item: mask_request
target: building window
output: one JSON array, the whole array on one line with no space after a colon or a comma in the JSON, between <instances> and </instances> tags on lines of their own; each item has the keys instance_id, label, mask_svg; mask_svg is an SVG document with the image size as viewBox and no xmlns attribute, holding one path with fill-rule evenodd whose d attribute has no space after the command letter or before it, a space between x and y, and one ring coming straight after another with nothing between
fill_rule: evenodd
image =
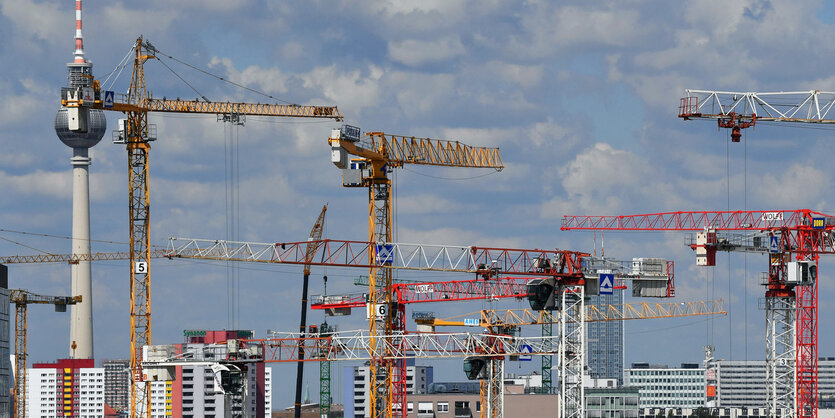
<instances>
[{"instance_id":1,"label":"building window","mask_svg":"<svg viewBox=\"0 0 835 418\"><path fill-rule=\"evenodd\" d=\"M447 402L438 402L437 405L437 412L441 413L445 413L449 412L449 403Z\"/></svg>"},{"instance_id":2,"label":"building window","mask_svg":"<svg viewBox=\"0 0 835 418\"><path fill-rule=\"evenodd\" d=\"M418 413L421 414L432 414L433 412L433 406L432 402L419 402L418 405Z\"/></svg>"}]
</instances>

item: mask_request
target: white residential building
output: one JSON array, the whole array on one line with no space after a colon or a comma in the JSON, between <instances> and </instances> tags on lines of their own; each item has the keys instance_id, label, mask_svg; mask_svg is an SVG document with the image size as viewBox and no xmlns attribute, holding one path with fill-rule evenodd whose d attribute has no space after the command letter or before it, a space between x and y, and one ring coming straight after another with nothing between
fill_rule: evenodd
<instances>
[{"instance_id":1,"label":"white residential building","mask_svg":"<svg viewBox=\"0 0 835 418\"><path fill-rule=\"evenodd\" d=\"M63 359L53 363L35 363L31 369L27 369L26 396L26 404L27 416L36 417L49 417L70 415L77 417L100 417L104 415L104 368L95 368L93 359Z\"/></svg>"}]
</instances>

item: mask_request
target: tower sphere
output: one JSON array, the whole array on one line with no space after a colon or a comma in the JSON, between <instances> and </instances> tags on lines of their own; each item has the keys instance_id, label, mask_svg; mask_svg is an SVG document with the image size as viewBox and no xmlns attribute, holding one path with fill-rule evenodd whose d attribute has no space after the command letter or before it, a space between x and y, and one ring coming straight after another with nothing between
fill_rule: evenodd
<instances>
[{"instance_id":1,"label":"tower sphere","mask_svg":"<svg viewBox=\"0 0 835 418\"><path fill-rule=\"evenodd\" d=\"M97 144L104 136L106 129L106 118L103 111L98 109L89 109L87 125L87 132L74 132L69 129L68 120L68 109L62 108L57 111L54 125L56 133L60 140L66 145L73 148L89 148Z\"/></svg>"}]
</instances>

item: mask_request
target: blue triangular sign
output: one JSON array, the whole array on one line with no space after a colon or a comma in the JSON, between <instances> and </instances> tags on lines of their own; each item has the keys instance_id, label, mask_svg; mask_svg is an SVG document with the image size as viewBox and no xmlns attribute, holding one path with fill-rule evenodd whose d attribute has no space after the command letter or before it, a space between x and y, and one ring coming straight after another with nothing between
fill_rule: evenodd
<instances>
[{"instance_id":1,"label":"blue triangular sign","mask_svg":"<svg viewBox=\"0 0 835 418\"><path fill-rule=\"evenodd\" d=\"M614 282L614 274L601 274L600 277L599 294L613 294Z\"/></svg>"},{"instance_id":2,"label":"blue triangular sign","mask_svg":"<svg viewBox=\"0 0 835 418\"><path fill-rule=\"evenodd\" d=\"M779 251L779 241L778 237L774 236L770 236L769 252L774 253L778 253Z\"/></svg>"}]
</instances>

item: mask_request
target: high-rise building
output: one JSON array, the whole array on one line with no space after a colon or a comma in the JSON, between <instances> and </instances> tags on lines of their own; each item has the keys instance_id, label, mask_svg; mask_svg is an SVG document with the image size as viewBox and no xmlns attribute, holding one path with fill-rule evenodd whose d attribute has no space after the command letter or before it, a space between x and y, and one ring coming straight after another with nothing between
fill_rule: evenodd
<instances>
[{"instance_id":1,"label":"high-rise building","mask_svg":"<svg viewBox=\"0 0 835 418\"><path fill-rule=\"evenodd\" d=\"M248 418L262 418L271 416L272 377L271 371L263 361L247 364L246 374L241 377L245 387L245 394L224 394L216 384L216 373L210 366L176 366L176 379L171 382L153 382L151 386L151 410L153 418L172 418L223 417L227 407L234 416L242 416ZM201 350L206 346L231 339L250 338L254 337L254 332L249 330L216 331L206 330L185 330L185 343L173 345L178 353L193 353L189 358L196 361L206 361L223 360L226 356L226 347L222 346L212 350Z\"/></svg>"},{"instance_id":2,"label":"high-rise building","mask_svg":"<svg viewBox=\"0 0 835 418\"><path fill-rule=\"evenodd\" d=\"M99 417L104 416L104 368L96 368L93 359L61 359L53 363L35 363L32 368L27 370L26 404L27 416L60 416Z\"/></svg>"},{"instance_id":3,"label":"high-rise building","mask_svg":"<svg viewBox=\"0 0 835 418\"><path fill-rule=\"evenodd\" d=\"M126 359L119 359L117 360L105 360L101 362L101 366L104 370L105 384L105 403L118 412L125 412L129 411L130 405L130 360Z\"/></svg>"},{"instance_id":4,"label":"high-rise building","mask_svg":"<svg viewBox=\"0 0 835 418\"><path fill-rule=\"evenodd\" d=\"M706 384L705 369L694 363L682 363L680 368L671 368L666 365L652 365L648 363L632 363L632 368L624 370L624 386L634 386L639 388L640 408L694 408L705 406L707 385Z\"/></svg>"},{"instance_id":5,"label":"high-rise building","mask_svg":"<svg viewBox=\"0 0 835 418\"><path fill-rule=\"evenodd\" d=\"M586 335L587 351L586 355L589 377L596 379L616 379L619 385L623 385L624 357L624 321L598 321L586 323ZM587 304L600 306L613 305L622 305L624 301L624 292L619 289L615 289L612 294L591 295Z\"/></svg>"},{"instance_id":6,"label":"high-rise building","mask_svg":"<svg viewBox=\"0 0 835 418\"><path fill-rule=\"evenodd\" d=\"M370 366L345 366L343 376L344 412L344 417L366 417L370 410L369 397L367 392L371 385ZM425 394L433 381L433 366L414 366L414 359L408 359L406 371L406 394Z\"/></svg>"},{"instance_id":7,"label":"high-rise building","mask_svg":"<svg viewBox=\"0 0 835 418\"><path fill-rule=\"evenodd\" d=\"M8 275L7 266L0 264L0 417L10 416L12 405L10 392L13 386L11 369L12 369L10 358L10 295L8 287Z\"/></svg>"}]
</instances>

